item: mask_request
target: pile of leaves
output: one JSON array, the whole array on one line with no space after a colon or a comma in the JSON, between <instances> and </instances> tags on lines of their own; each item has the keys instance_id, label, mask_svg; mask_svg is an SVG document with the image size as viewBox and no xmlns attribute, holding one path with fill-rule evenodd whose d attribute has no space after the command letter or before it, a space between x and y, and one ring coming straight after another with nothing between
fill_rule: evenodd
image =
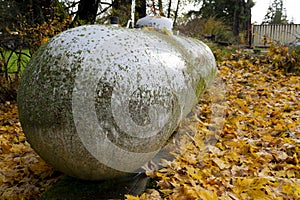
<instances>
[{"instance_id":1,"label":"pile of leaves","mask_svg":"<svg viewBox=\"0 0 300 200\"><path fill-rule=\"evenodd\" d=\"M162 160L163 168L150 170L146 173L151 177L153 185L149 186L148 190L138 197L127 195L128 200L147 199L201 199L205 200L214 199L234 200L243 199L300 199L300 77L295 58L286 56L280 52L286 49L279 50L274 47L267 53L258 55L242 51L237 51L221 57L218 61L219 74L216 80L223 83L223 87L215 87L208 91L201 97L199 105L195 108L191 116L184 121L178 131L179 139L174 150L175 159L170 161ZM49 166L32 150L23 133L18 119L16 103L8 102L0 105L0 199L36 199L48 188L61 178L61 174L55 171ZM285 70L287 60L293 70Z\"/></svg>"},{"instance_id":2,"label":"pile of leaves","mask_svg":"<svg viewBox=\"0 0 300 200\"><path fill-rule=\"evenodd\" d=\"M60 173L56 172L41 159L32 149L27 141L23 132L22 131L20 123L18 119L17 107L15 103L6 102L5 104L0 104L0 199L17 199L37 199L43 191L56 182L60 178Z\"/></svg>"},{"instance_id":3,"label":"pile of leaves","mask_svg":"<svg viewBox=\"0 0 300 200\"><path fill-rule=\"evenodd\" d=\"M172 161L162 161L164 168L147 172L149 176L156 181L156 185L138 197L127 195L127 200L148 199L196 199L211 200L220 199L224 200L255 199L280 199L293 200L300 199L300 82L299 70L288 74L284 63L289 64L290 68L296 69L297 65L289 54L283 55L282 51L287 50L272 47L267 54L259 55L238 51L218 62L219 74L225 86L226 91L224 99L216 99L212 101L214 95L207 93L203 96L200 103L193 116L186 121L181 129L182 137L178 152L174 152L176 159ZM224 107L224 126L220 129L212 118L212 106L217 103Z\"/></svg>"}]
</instances>

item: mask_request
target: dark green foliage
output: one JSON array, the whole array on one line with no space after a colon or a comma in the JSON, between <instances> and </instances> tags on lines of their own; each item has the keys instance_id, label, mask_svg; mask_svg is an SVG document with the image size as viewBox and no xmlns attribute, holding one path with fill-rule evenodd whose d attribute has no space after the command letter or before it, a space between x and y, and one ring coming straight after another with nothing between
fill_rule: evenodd
<instances>
[{"instance_id":1,"label":"dark green foliage","mask_svg":"<svg viewBox=\"0 0 300 200\"><path fill-rule=\"evenodd\" d=\"M208 19L213 17L218 20L222 20L225 24L231 27L232 32L235 37L238 37L240 32L247 31L251 22L251 9L254 5L254 2L251 0L244 1L246 0L203 0L203 3L199 11L192 11L187 14L190 15L195 15L203 19Z\"/></svg>"},{"instance_id":2,"label":"dark green foliage","mask_svg":"<svg viewBox=\"0 0 300 200\"><path fill-rule=\"evenodd\" d=\"M266 14L262 23L263 24L286 24L288 23L286 18L287 18L285 11L285 9L283 5L283 0L273 0L273 3L269 6Z\"/></svg>"}]
</instances>

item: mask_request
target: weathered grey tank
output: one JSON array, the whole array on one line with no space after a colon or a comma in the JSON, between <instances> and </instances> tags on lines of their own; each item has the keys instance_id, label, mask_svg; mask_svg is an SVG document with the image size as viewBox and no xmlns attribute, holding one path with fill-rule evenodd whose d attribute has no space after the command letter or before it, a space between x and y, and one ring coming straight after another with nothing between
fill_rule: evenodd
<instances>
[{"instance_id":1,"label":"weathered grey tank","mask_svg":"<svg viewBox=\"0 0 300 200\"><path fill-rule=\"evenodd\" d=\"M182 118L191 111L199 96L213 79L216 69L214 56L208 47L200 41L189 38L168 35L156 32L96 25L78 27L64 32L51 39L48 43L41 47L31 60L23 74L18 93L19 116L24 131L30 143L37 153L47 162L66 174L83 179L94 180L112 178L134 172L157 154L164 145Z\"/></svg>"}]
</instances>

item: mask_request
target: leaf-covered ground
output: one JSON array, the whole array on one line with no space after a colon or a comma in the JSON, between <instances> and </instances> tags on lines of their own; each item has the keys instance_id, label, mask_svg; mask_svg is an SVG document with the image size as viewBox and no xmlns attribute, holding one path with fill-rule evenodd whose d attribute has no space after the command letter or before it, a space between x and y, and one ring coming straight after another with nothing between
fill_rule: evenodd
<instances>
[{"instance_id":1,"label":"leaf-covered ground","mask_svg":"<svg viewBox=\"0 0 300 200\"><path fill-rule=\"evenodd\" d=\"M6 104L0 104L0 199L2 200L37 199L43 191L55 182L61 174L56 172L50 167L32 150L23 133L18 119L17 106L15 103L6 102Z\"/></svg>"},{"instance_id":2,"label":"leaf-covered ground","mask_svg":"<svg viewBox=\"0 0 300 200\"><path fill-rule=\"evenodd\" d=\"M127 196L127 199L216 199L256 199L300 199L300 78L299 73L285 73L281 68L287 65L291 66L295 63L293 59L272 53L261 56L237 52L218 63L219 73L219 82L224 82L220 92L212 93L207 92L203 97L191 117L186 119L179 131L182 136L175 154L177 158L173 161L164 161L162 169L148 173L156 182L155 186L139 197ZM0 104L0 199L37 199L41 193L59 179L60 174L56 172L37 156L28 143L21 129L17 114L17 107L15 103ZM225 98L221 96L223 89Z\"/></svg>"},{"instance_id":3,"label":"leaf-covered ground","mask_svg":"<svg viewBox=\"0 0 300 200\"><path fill-rule=\"evenodd\" d=\"M225 86L226 93L223 99L207 93L202 99L201 103L195 111L195 115L187 120L180 132L184 135L175 160L162 162L165 167L157 171L148 172L149 176L157 181L157 187L150 189L139 197L127 196L128 200L143 199L194 199L213 200L218 199L227 200L250 199L257 200L300 199L300 79L299 72L287 74L282 68L288 59L284 56L276 54L278 60L274 62L274 52L270 51L267 55L262 56L240 53L233 54L227 60L218 63L219 74ZM218 123L210 117L214 104L225 107L224 114L225 123L221 131Z\"/></svg>"}]
</instances>

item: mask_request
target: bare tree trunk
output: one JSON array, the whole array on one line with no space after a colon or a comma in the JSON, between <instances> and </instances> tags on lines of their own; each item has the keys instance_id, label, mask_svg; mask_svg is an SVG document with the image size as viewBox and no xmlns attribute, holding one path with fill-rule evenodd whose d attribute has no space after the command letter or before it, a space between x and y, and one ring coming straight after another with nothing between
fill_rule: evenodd
<instances>
[{"instance_id":1,"label":"bare tree trunk","mask_svg":"<svg viewBox=\"0 0 300 200\"><path fill-rule=\"evenodd\" d=\"M239 36L240 28L240 18L241 20L240 16L241 14L242 4L241 6L243 0L236 0L235 3L234 7L235 7L234 11L233 20L233 24L232 28L233 34L236 38L237 37Z\"/></svg>"},{"instance_id":2,"label":"bare tree trunk","mask_svg":"<svg viewBox=\"0 0 300 200\"><path fill-rule=\"evenodd\" d=\"M159 15L162 16L164 16L163 8L162 4L162 0L158 0L158 1Z\"/></svg>"},{"instance_id":3,"label":"bare tree trunk","mask_svg":"<svg viewBox=\"0 0 300 200\"><path fill-rule=\"evenodd\" d=\"M168 9L167 13L168 11L167 16L169 19L171 16L171 10L172 0L169 0Z\"/></svg>"},{"instance_id":4,"label":"bare tree trunk","mask_svg":"<svg viewBox=\"0 0 300 200\"><path fill-rule=\"evenodd\" d=\"M119 18L119 23L124 27L131 18L131 5L132 1L130 0L114 0L112 6L112 15L120 17Z\"/></svg>"},{"instance_id":5,"label":"bare tree trunk","mask_svg":"<svg viewBox=\"0 0 300 200\"><path fill-rule=\"evenodd\" d=\"M138 0L136 3L136 9L137 15L137 19L139 19L146 16L146 0Z\"/></svg>"},{"instance_id":6,"label":"bare tree trunk","mask_svg":"<svg viewBox=\"0 0 300 200\"><path fill-rule=\"evenodd\" d=\"M76 21L80 23L80 21L82 21L86 24L87 23L93 24L95 22L97 14L98 6L100 2L100 0L80 0L78 7L78 9L75 19L76 17Z\"/></svg>"},{"instance_id":7,"label":"bare tree trunk","mask_svg":"<svg viewBox=\"0 0 300 200\"><path fill-rule=\"evenodd\" d=\"M180 2L180 0L178 0L177 3L177 7L176 7L174 19L173 26L177 25L176 24L177 19L178 15L179 8Z\"/></svg>"},{"instance_id":8,"label":"bare tree trunk","mask_svg":"<svg viewBox=\"0 0 300 200\"><path fill-rule=\"evenodd\" d=\"M154 15L155 17L156 15L156 9L155 4L155 0L151 0L152 4L151 8L150 8L152 12Z\"/></svg>"},{"instance_id":9,"label":"bare tree trunk","mask_svg":"<svg viewBox=\"0 0 300 200\"><path fill-rule=\"evenodd\" d=\"M252 44L252 32L251 27L252 29L251 24L251 4L253 3L252 0L247 0L245 12L245 16L247 20L246 21L246 28L247 32L246 37L248 39L248 43L250 47Z\"/></svg>"}]
</instances>

